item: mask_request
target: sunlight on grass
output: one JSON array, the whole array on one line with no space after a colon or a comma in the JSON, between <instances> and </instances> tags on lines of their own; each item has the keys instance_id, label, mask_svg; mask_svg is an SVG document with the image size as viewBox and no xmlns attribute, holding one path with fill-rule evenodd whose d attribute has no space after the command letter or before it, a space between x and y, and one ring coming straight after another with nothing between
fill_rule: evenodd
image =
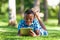
<instances>
[{"instance_id":1,"label":"sunlight on grass","mask_svg":"<svg viewBox=\"0 0 60 40\"><path fill-rule=\"evenodd\" d=\"M0 22L0 26L5 26L9 24L5 22Z\"/></svg>"},{"instance_id":2,"label":"sunlight on grass","mask_svg":"<svg viewBox=\"0 0 60 40\"><path fill-rule=\"evenodd\" d=\"M60 31L59 30L50 30L48 29L48 33L50 34L48 36L31 37L31 36L17 36L17 29L14 29L14 28L3 28L2 26L1 30L5 31L4 30L7 30L8 31L2 32L2 31L0 31L0 37L1 37L1 40L59 40L60 39ZM4 29L4 30L3 29Z\"/></svg>"},{"instance_id":3,"label":"sunlight on grass","mask_svg":"<svg viewBox=\"0 0 60 40\"><path fill-rule=\"evenodd\" d=\"M38 37L31 37L27 36L29 37L24 36L26 37L22 36L23 37L15 36L5 36L4 40L7 40L5 39L10 40L58 40L60 38L56 38L52 37L54 38L50 37L40 37L42 36ZM3 40L3 35L2 38Z\"/></svg>"},{"instance_id":4,"label":"sunlight on grass","mask_svg":"<svg viewBox=\"0 0 60 40\"><path fill-rule=\"evenodd\" d=\"M9 28L0 28L0 31L3 32L15 32L13 31L17 32L17 29Z\"/></svg>"},{"instance_id":5,"label":"sunlight on grass","mask_svg":"<svg viewBox=\"0 0 60 40\"><path fill-rule=\"evenodd\" d=\"M52 21L52 19L48 19L48 22L51 23L56 23L57 25L58 20L57 19L53 19Z\"/></svg>"},{"instance_id":6,"label":"sunlight on grass","mask_svg":"<svg viewBox=\"0 0 60 40\"><path fill-rule=\"evenodd\" d=\"M58 20L57 19L53 19L52 21L52 19L48 19L48 20L49 21L45 22L46 26L51 27L59 27L57 26L58 24Z\"/></svg>"},{"instance_id":7,"label":"sunlight on grass","mask_svg":"<svg viewBox=\"0 0 60 40\"><path fill-rule=\"evenodd\" d=\"M8 30L5 30L1 28L0 27L0 32L6 32Z\"/></svg>"},{"instance_id":8,"label":"sunlight on grass","mask_svg":"<svg viewBox=\"0 0 60 40\"><path fill-rule=\"evenodd\" d=\"M48 30L60 30L60 27L47 27Z\"/></svg>"}]
</instances>

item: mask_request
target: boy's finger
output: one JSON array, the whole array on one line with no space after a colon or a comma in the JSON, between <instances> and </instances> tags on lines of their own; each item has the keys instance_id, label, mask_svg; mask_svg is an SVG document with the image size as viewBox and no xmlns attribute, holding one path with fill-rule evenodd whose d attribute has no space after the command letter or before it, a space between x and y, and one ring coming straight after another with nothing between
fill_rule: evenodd
<instances>
[{"instance_id":1,"label":"boy's finger","mask_svg":"<svg viewBox=\"0 0 60 40\"><path fill-rule=\"evenodd\" d=\"M32 36L36 36L36 35L31 29L30 31L30 35Z\"/></svg>"}]
</instances>

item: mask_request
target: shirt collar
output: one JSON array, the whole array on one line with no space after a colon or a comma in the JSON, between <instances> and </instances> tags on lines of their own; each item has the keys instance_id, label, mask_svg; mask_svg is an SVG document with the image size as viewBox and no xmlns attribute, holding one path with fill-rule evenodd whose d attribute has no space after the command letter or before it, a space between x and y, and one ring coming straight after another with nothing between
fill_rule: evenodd
<instances>
[{"instance_id":1,"label":"shirt collar","mask_svg":"<svg viewBox=\"0 0 60 40\"><path fill-rule=\"evenodd\" d=\"M33 25L33 22L32 22L30 26ZM26 23L25 21L25 25L29 26L26 24Z\"/></svg>"}]
</instances>

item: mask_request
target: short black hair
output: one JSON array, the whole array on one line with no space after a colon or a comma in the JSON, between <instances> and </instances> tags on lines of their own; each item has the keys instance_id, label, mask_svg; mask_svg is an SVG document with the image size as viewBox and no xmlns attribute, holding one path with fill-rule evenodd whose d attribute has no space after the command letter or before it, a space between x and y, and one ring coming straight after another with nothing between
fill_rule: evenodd
<instances>
[{"instance_id":1,"label":"short black hair","mask_svg":"<svg viewBox=\"0 0 60 40\"><path fill-rule=\"evenodd\" d=\"M30 9L29 9L25 11L25 14L33 14L34 16L34 12Z\"/></svg>"}]
</instances>

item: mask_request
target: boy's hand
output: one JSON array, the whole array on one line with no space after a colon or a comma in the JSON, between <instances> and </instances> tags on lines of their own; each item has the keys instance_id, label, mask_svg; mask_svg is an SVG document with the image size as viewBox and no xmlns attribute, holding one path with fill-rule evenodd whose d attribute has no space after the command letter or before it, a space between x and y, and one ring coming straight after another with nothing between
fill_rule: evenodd
<instances>
[{"instance_id":1,"label":"boy's hand","mask_svg":"<svg viewBox=\"0 0 60 40\"><path fill-rule=\"evenodd\" d=\"M38 18L40 18L39 13L39 11L34 9L33 7L32 10L33 11L35 16Z\"/></svg>"},{"instance_id":2,"label":"boy's hand","mask_svg":"<svg viewBox=\"0 0 60 40\"><path fill-rule=\"evenodd\" d=\"M35 37L36 35L31 29L29 32L30 36L31 36Z\"/></svg>"}]
</instances>

